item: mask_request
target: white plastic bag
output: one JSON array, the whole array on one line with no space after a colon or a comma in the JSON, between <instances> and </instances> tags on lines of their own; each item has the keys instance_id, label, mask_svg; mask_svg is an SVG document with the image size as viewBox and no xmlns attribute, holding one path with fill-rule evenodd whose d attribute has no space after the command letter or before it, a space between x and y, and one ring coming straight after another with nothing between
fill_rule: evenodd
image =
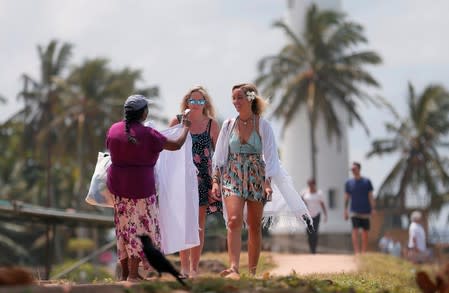
<instances>
[{"instance_id":1,"label":"white plastic bag","mask_svg":"<svg viewBox=\"0 0 449 293\"><path fill-rule=\"evenodd\" d=\"M106 183L107 179L107 170L111 164L111 156L107 153L99 152L97 162L94 173L92 177L91 182L87 196L85 200L88 204L100 206L113 208L114 204L114 197L107 187Z\"/></svg>"}]
</instances>

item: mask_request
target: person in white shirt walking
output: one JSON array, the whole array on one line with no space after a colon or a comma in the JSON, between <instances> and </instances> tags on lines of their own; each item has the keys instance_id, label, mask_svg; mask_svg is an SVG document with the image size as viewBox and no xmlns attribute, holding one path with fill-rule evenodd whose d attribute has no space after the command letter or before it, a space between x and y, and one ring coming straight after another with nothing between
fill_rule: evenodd
<instances>
[{"instance_id":1,"label":"person in white shirt walking","mask_svg":"<svg viewBox=\"0 0 449 293\"><path fill-rule=\"evenodd\" d=\"M308 187L301 194L301 195L309 210L310 214L312 218L314 230L307 229L307 233L310 252L315 255L318 242L318 234L319 226L320 222L321 212L322 211L324 215L323 221L327 223L327 211L322 191L317 189L315 179L312 178L307 181Z\"/></svg>"},{"instance_id":2,"label":"person in white shirt walking","mask_svg":"<svg viewBox=\"0 0 449 293\"><path fill-rule=\"evenodd\" d=\"M416 263L420 263L429 260L431 255L430 251L426 248L426 234L424 229L421 223L422 221L422 216L421 212L417 211L413 211L410 216L411 222L409 228L409 233L408 246L409 250L408 252L408 256L410 260Z\"/></svg>"}]
</instances>

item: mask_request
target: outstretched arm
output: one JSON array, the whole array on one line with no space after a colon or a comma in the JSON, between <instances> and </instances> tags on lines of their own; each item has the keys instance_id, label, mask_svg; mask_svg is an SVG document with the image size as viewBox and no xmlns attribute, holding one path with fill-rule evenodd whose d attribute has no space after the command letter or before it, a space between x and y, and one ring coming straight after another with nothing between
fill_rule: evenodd
<instances>
[{"instance_id":1,"label":"outstretched arm","mask_svg":"<svg viewBox=\"0 0 449 293\"><path fill-rule=\"evenodd\" d=\"M174 140L168 139L167 140L163 147L163 149L173 151L178 150L181 148L185 141L187 137L191 123L187 118L188 117L184 115L182 121L183 127L184 125L183 130L179 138ZM172 126L178 124L178 123L175 124L175 119L173 119L170 124L174 124L170 126Z\"/></svg>"}]
</instances>

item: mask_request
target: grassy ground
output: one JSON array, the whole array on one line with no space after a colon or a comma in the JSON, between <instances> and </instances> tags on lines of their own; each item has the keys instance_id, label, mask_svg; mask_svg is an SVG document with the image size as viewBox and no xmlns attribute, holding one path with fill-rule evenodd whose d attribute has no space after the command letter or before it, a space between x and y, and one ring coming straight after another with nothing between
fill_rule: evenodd
<instances>
[{"instance_id":1,"label":"grassy ground","mask_svg":"<svg viewBox=\"0 0 449 293\"><path fill-rule=\"evenodd\" d=\"M200 278L189 282L192 292L215 292L219 293L230 292L301 292L305 293L310 292L405 292L409 293L420 292L415 283L415 273L418 269L433 272L437 269L432 266L415 265L401 259L383 254L374 253L361 256L357 259L359 271L354 273L338 274L320 274L304 276L293 274L282 277L272 277L267 273L274 265L268 252L261 255L261 262L258 271L262 274L256 278L251 278L244 273L239 281L226 280L213 275L207 274ZM142 285L145 292L169 292L174 289L182 289L174 282L159 282ZM228 262L225 254L205 254L203 259L213 259ZM247 258L242 253L242 272L247 271L243 268L247 265Z\"/></svg>"},{"instance_id":2,"label":"grassy ground","mask_svg":"<svg viewBox=\"0 0 449 293\"><path fill-rule=\"evenodd\" d=\"M406 293L420 292L415 283L415 271L423 269L429 270L429 267L420 267L399 258L383 254L373 253L359 256L358 263L359 272L344 274L333 274L311 275L306 277L307 281L313 282L321 280L329 280L336 285L335 288L353 288L357 292L408 292ZM333 288L330 285L328 289Z\"/></svg>"},{"instance_id":3,"label":"grassy ground","mask_svg":"<svg viewBox=\"0 0 449 293\"><path fill-rule=\"evenodd\" d=\"M259 274L256 278L248 277L247 272L247 256L242 253L241 264L242 278L238 281L224 279L219 277L216 273L203 273L200 278L187 281L191 289L187 291L171 278L165 277L160 280L151 281L123 289L127 293L154 292L207 292L215 292L219 293L230 292L263 292L267 293L308 292L402 292L406 293L420 292L416 286L414 277L417 270L425 270L434 273L437 268L430 266L418 266L404 260L383 254L373 253L360 256L357 260L359 271L354 273L322 274L303 276L293 274L281 277L273 277L267 272L275 266L269 253L262 253L258 270ZM227 256L223 253L207 253L202 256L202 260L213 260L221 262L227 267Z\"/></svg>"}]
</instances>

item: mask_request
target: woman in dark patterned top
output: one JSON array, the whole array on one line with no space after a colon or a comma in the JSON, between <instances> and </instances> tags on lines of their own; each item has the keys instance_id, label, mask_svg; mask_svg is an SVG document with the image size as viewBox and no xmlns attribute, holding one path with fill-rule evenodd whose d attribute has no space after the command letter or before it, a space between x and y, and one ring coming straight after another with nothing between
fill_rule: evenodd
<instances>
[{"instance_id":1,"label":"woman in dark patterned top","mask_svg":"<svg viewBox=\"0 0 449 293\"><path fill-rule=\"evenodd\" d=\"M221 200L211 195L212 181L211 175L212 171L212 157L219 131L219 127L214 117L214 109L209 95L205 89L200 85L189 90L182 100L181 107L183 113L186 109L190 109L189 118L191 122L190 131L192 139L192 153L194 163L198 170L199 211L199 230L200 245L180 252L181 268L181 274L186 277L188 276L192 278L197 277L200 257L204 243L204 235L206 214L221 211ZM170 127L180 123L179 116L170 121Z\"/></svg>"}]
</instances>

